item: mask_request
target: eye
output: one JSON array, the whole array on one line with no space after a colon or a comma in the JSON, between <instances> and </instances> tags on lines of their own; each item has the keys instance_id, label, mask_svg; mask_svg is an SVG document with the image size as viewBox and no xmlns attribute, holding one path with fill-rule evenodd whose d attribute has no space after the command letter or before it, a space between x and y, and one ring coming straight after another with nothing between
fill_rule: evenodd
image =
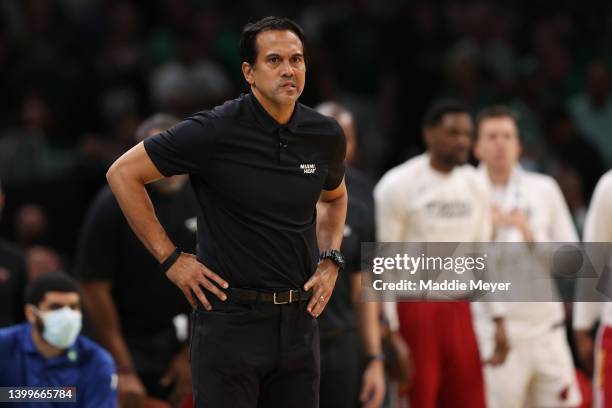
<instances>
[{"instance_id":1,"label":"eye","mask_svg":"<svg viewBox=\"0 0 612 408\"><path fill-rule=\"evenodd\" d=\"M303 60L304 59L300 56L293 56L292 58L292 62L298 64L296 63L301 63Z\"/></svg>"},{"instance_id":2,"label":"eye","mask_svg":"<svg viewBox=\"0 0 612 408\"><path fill-rule=\"evenodd\" d=\"M272 64L278 64L280 62L280 58L277 56L271 56L268 58L268 62Z\"/></svg>"}]
</instances>

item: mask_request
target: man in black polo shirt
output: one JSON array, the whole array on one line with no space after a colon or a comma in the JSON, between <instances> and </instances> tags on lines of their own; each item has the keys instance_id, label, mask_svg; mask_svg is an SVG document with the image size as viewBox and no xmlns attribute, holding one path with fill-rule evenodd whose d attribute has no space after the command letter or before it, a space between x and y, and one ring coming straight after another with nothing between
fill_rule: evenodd
<instances>
[{"instance_id":1,"label":"man in black polo shirt","mask_svg":"<svg viewBox=\"0 0 612 408\"><path fill-rule=\"evenodd\" d=\"M252 91L211 110L198 113L169 130L151 138L131 149L110 167L107 178L126 217L139 237L196 309L193 322L191 352L194 394L197 407L318 407L319 366L318 317L331 296L338 273L344 262L339 252L346 214L347 196L343 180L345 141L337 122L297 102L305 82L305 62L303 32L297 24L285 18L268 17L245 27L241 41L242 71ZM198 221L198 256L179 252L157 220L143 185L160 177L188 173L202 211Z\"/></svg>"},{"instance_id":2,"label":"man in black polo shirt","mask_svg":"<svg viewBox=\"0 0 612 408\"><path fill-rule=\"evenodd\" d=\"M112 354L117 366L119 377L119 401L123 407L141 407L147 397L170 401L175 407L183 401L191 389L191 378L188 360L188 350L185 338L180 339L174 323L175 317L190 313L189 304L171 282L159 273L159 266L132 231L110 189L106 186L97 196L87 214L79 241L75 272L81 282L86 313L97 338ZM147 185L148 194L155 206L157 216L172 240L186 250L195 251L197 203L185 176L176 176ZM169 115L157 114L142 123L137 132L137 142L174 126L179 121Z\"/></svg>"},{"instance_id":3,"label":"man in black polo shirt","mask_svg":"<svg viewBox=\"0 0 612 408\"><path fill-rule=\"evenodd\" d=\"M23 294L26 284L26 270L24 257L20 250L14 245L8 241L0 237L0 328L18 323L24 320L23 309ZM4 206L5 196L0 182L0 220Z\"/></svg>"}]
</instances>

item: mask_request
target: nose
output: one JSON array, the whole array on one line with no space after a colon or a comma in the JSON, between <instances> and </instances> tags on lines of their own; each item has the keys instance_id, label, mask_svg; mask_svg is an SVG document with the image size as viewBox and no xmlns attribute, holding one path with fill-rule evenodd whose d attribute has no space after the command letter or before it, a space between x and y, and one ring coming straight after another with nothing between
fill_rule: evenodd
<instances>
[{"instance_id":1,"label":"nose","mask_svg":"<svg viewBox=\"0 0 612 408\"><path fill-rule=\"evenodd\" d=\"M294 71L292 66L290 62L286 59L281 65L281 70L280 72L282 77L291 77L294 75Z\"/></svg>"}]
</instances>

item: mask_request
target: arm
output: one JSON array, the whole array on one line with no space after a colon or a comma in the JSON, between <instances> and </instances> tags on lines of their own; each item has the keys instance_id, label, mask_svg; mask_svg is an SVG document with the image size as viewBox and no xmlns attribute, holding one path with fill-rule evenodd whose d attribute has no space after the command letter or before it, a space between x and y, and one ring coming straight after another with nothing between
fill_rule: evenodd
<instances>
[{"instance_id":1,"label":"arm","mask_svg":"<svg viewBox=\"0 0 612 408\"><path fill-rule=\"evenodd\" d=\"M159 179L163 176L152 162L141 142L123 155L113 164L107 173L107 180L128 222L138 237L155 258L161 263L172 253L175 247L167 235L156 216L153 206L144 186L148 183ZM183 253L167 272L168 278L180 288L189 302L195 307L196 303L192 293L196 296L205 308L209 310L212 308L200 286L204 287L224 301L226 296L211 280L226 289L229 285L216 274L197 261L194 255Z\"/></svg>"},{"instance_id":2,"label":"arm","mask_svg":"<svg viewBox=\"0 0 612 408\"><path fill-rule=\"evenodd\" d=\"M602 304L597 302L574 302L573 307L572 322L578 355L584 367L588 374L593 373L594 353L594 343L591 332L596 322L600 316ZM612 237L607 221L611 215L610 206L609 175L606 173L598 183L594 192L585 222L584 235L583 240L585 243L592 242L609 242ZM581 285L580 279L577 283L577 292L585 289Z\"/></svg>"},{"instance_id":3,"label":"arm","mask_svg":"<svg viewBox=\"0 0 612 408\"><path fill-rule=\"evenodd\" d=\"M362 377L362 387L360 395L360 400L365 404L364 407L380 407L384 399L385 391L385 377L383 360L380 358L371 358L374 356L382 356L382 347L381 340L382 336L379 317L381 311L379 302L373 302L361 301L359 297L361 286L361 272L357 272L352 275L353 300L357 310L359 331L365 353L370 359Z\"/></svg>"},{"instance_id":4,"label":"arm","mask_svg":"<svg viewBox=\"0 0 612 408\"><path fill-rule=\"evenodd\" d=\"M579 238L574 226L571 215L563 195L556 181L551 180L551 202L553 206L552 212L551 239L552 242L578 242Z\"/></svg>"},{"instance_id":5,"label":"arm","mask_svg":"<svg viewBox=\"0 0 612 408\"><path fill-rule=\"evenodd\" d=\"M82 373L85 380L84 385L77 390L77 399L79 403L77 406L85 408L114 408L118 407L117 392L117 374L111 357L105 351L101 349L97 351L98 354L90 364L89 372Z\"/></svg>"},{"instance_id":6,"label":"arm","mask_svg":"<svg viewBox=\"0 0 612 408\"><path fill-rule=\"evenodd\" d=\"M110 293L111 283L103 281L81 282L81 288L83 292L83 302L98 340L112 355L116 364L119 377L119 391L122 402L128 405L128 401L135 405L143 404L147 393L134 367L130 353L121 333L120 320Z\"/></svg>"},{"instance_id":7,"label":"arm","mask_svg":"<svg viewBox=\"0 0 612 408\"><path fill-rule=\"evenodd\" d=\"M575 302L573 305L573 318L572 323L574 331L574 337L576 345L577 353L583 366L588 374L593 374L594 354L594 341L591 332L600 314L600 304L593 302Z\"/></svg>"},{"instance_id":8,"label":"arm","mask_svg":"<svg viewBox=\"0 0 612 408\"><path fill-rule=\"evenodd\" d=\"M339 250L341 245L346 216L348 199L344 179L342 179L340 185L333 190L322 190L320 198L317 204L317 224L316 226L318 247L322 250L332 249ZM312 277L308 280L304 286L304 291L314 289L313 295L307 307L310 314L315 317L319 316L325 307L332 294L338 274L338 267L330 260L324 260L319 263L315 272Z\"/></svg>"},{"instance_id":9,"label":"arm","mask_svg":"<svg viewBox=\"0 0 612 408\"><path fill-rule=\"evenodd\" d=\"M404 238L404 225L407 222L404 215L402 202L403 198L400 194L400 190L393 185L389 180L387 175L377 184L374 190L375 210L376 241L383 243L386 242L401 242ZM393 332L399 330L399 320L395 301L386 301L382 303L382 313L386 318L389 323L389 329Z\"/></svg>"}]
</instances>

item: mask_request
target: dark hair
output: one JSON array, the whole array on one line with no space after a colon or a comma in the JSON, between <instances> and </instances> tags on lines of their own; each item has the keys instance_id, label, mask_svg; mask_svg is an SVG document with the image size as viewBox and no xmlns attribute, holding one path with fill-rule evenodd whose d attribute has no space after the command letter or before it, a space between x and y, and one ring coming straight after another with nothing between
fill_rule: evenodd
<instances>
[{"instance_id":1,"label":"dark hair","mask_svg":"<svg viewBox=\"0 0 612 408\"><path fill-rule=\"evenodd\" d=\"M449 99L435 101L427 110L424 116L423 123L423 127L430 127L438 125L446 114L453 113L465 113L471 115L471 111L467 105L461 101Z\"/></svg>"},{"instance_id":2,"label":"dark hair","mask_svg":"<svg viewBox=\"0 0 612 408\"><path fill-rule=\"evenodd\" d=\"M507 107L503 105L495 105L483 109L477 114L476 121L476 129L478 130L481 123L483 120L491 118L509 118L514 121L514 122L518 129L518 118L516 114L511 110Z\"/></svg>"},{"instance_id":3,"label":"dark hair","mask_svg":"<svg viewBox=\"0 0 612 408\"><path fill-rule=\"evenodd\" d=\"M62 272L48 272L34 279L27 285L25 293L25 300L26 304L31 304L37 306L44 298L47 292L75 292L80 294L78 285L74 279Z\"/></svg>"},{"instance_id":4,"label":"dark hair","mask_svg":"<svg viewBox=\"0 0 612 408\"><path fill-rule=\"evenodd\" d=\"M304 32L300 26L290 19L283 17L268 16L254 23L249 23L243 28L242 35L240 42L240 51L242 61L254 66L258 51L256 41L257 35L262 32L272 30L288 30L293 32L300 39L303 49L304 58L306 61L306 49Z\"/></svg>"},{"instance_id":5,"label":"dark hair","mask_svg":"<svg viewBox=\"0 0 612 408\"><path fill-rule=\"evenodd\" d=\"M142 122L136 131L136 138L137 142L143 141L147 136L148 133L153 129L158 129L159 131L163 131L167 130L177 124L180 121L172 115L164 113L158 113L149 117Z\"/></svg>"}]
</instances>

